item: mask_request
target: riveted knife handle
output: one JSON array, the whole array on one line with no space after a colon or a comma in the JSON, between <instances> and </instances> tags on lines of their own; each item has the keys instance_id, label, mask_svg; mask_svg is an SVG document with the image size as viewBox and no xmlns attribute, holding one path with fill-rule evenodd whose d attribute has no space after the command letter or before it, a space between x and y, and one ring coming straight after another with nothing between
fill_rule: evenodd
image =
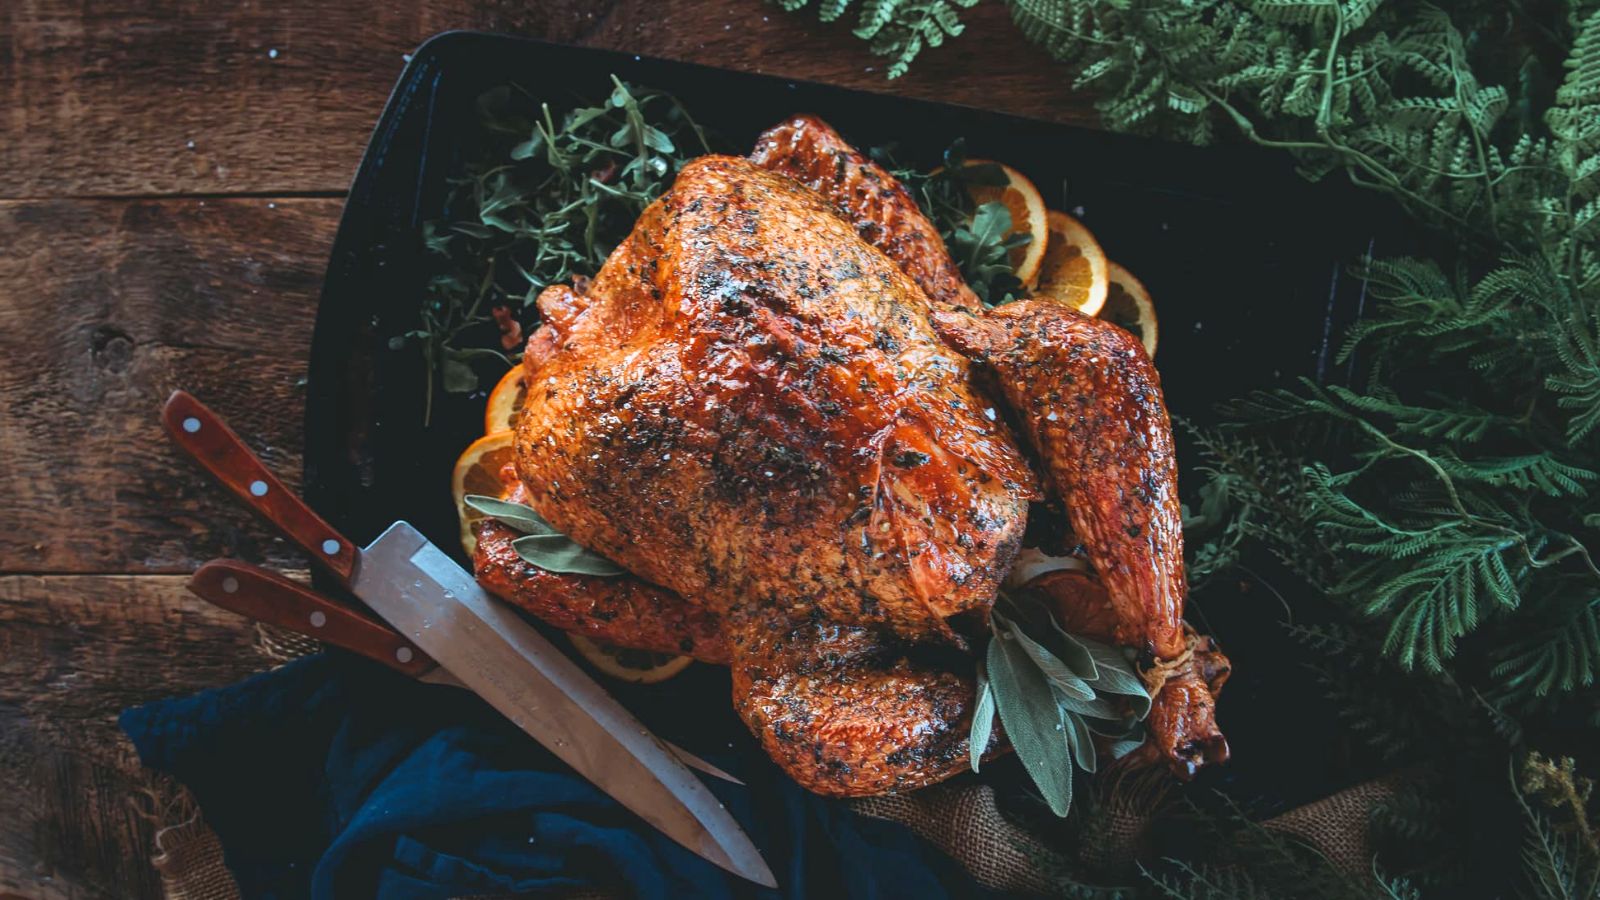
<instances>
[{"instance_id":1,"label":"riveted knife handle","mask_svg":"<svg viewBox=\"0 0 1600 900\"><path fill-rule=\"evenodd\" d=\"M171 394L162 411L163 423L173 440L250 507L263 516L345 584L352 582L358 549L304 503L294 492L287 488L221 419L193 396L181 390Z\"/></svg>"},{"instance_id":2,"label":"riveted knife handle","mask_svg":"<svg viewBox=\"0 0 1600 900\"><path fill-rule=\"evenodd\" d=\"M281 627L359 654L412 677L420 677L438 666L436 662L408 639L388 627L301 584L270 571L241 561L222 559L206 562L194 573L187 586L190 591L214 605L248 617L256 621Z\"/></svg>"}]
</instances>

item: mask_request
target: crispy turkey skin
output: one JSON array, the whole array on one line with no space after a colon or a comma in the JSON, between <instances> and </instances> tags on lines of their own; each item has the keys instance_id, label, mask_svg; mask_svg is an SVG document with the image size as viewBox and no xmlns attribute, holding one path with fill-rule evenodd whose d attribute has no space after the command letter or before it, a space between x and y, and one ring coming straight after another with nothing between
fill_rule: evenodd
<instances>
[{"instance_id":1,"label":"crispy turkey skin","mask_svg":"<svg viewBox=\"0 0 1600 900\"><path fill-rule=\"evenodd\" d=\"M992 403L974 390L967 360L937 337L926 296L897 266L865 242L812 191L741 159L712 156L688 164L669 193L651 206L581 297L557 287L540 300L548 321L534 340L550 346L528 355L529 393L516 438L516 464L534 507L560 530L646 579L723 612L749 603L889 630L905 638L956 641L948 617L990 603L1018 547L1035 478Z\"/></svg>"},{"instance_id":2,"label":"crispy turkey skin","mask_svg":"<svg viewBox=\"0 0 1600 900\"><path fill-rule=\"evenodd\" d=\"M1135 339L1113 326L1043 302L985 310L963 282L934 228L901 185L814 117L797 115L764 134L750 160L711 155L689 163L592 280L548 288L538 300L542 319L523 356L528 385L506 489L570 537L620 563L630 574L604 579L536 571L516 558L510 530L491 522L480 525L475 569L490 590L559 627L625 644L731 665L735 708L775 761L802 785L829 796L865 795L920 787L967 769L974 668L960 622L981 626L1018 549L1032 499L1061 497L1105 584L1064 593L1062 620L1141 652L1156 696L1148 754L1184 775L1227 754L1212 713L1228 662L1209 642L1197 647L1181 618L1186 590L1170 428L1155 372Z\"/></svg>"}]
</instances>

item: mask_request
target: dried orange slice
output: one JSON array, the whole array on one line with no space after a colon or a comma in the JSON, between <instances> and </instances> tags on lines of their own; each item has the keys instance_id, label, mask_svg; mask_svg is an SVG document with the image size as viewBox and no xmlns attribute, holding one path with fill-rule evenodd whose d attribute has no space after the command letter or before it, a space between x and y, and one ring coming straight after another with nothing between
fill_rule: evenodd
<instances>
[{"instance_id":1,"label":"dried orange slice","mask_svg":"<svg viewBox=\"0 0 1600 900\"><path fill-rule=\"evenodd\" d=\"M518 416L527 396L526 369L520 364L512 367L501 379L489 395L485 418L485 434L491 434L502 430L515 429Z\"/></svg>"},{"instance_id":2,"label":"dried orange slice","mask_svg":"<svg viewBox=\"0 0 1600 900\"><path fill-rule=\"evenodd\" d=\"M477 494L498 497L504 493L504 485L499 474L502 468L514 458L514 431L500 430L476 440L461 454L454 467L452 479L452 494L458 513L462 544L469 556L475 551L476 539L473 526L484 515L466 506L464 499L467 495Z\"/></svg>"},{"instance_id":3,"label":"dried orange slice","mask_svg":"<svg viewBox=\"0 0 1600 900\"><path fill-rule=\"evenodd\" d=\"M1122 327L1139 337L1148 355L1153 359L1158 343L1158 323L1152 300L1141 282L1120 265L1112 262L1108 264L1109 274L1109 287L1106 301L1099 313L1099 317Z\"/></svg>"},{"instance_id":4,"label":"dried orange slice","mask_svg":"<svg viewBox=\"0 0 1600 900\"><path fill-rule=\"evenodd\" d=\"M1034 295L1043 299L1050 299L1071 306L1087 316L1097 315L1105 303L1109 286L1108 259L1092 233L1073 217L1051 209L1047 214L1049 237Z\"/></svg>"},{"instance_id":5,"label":"dried orange slice","mask_svg":"<svg viewBox=\"0 0 1600 900\"><path fill-rule=\"evenodd\" d=\"M603 673L621 680L641 684L652 684L667 680L684 670L694 659L684 656L676 656L650 651L619 647L611 643L568 633L567 638L584 658Z\"/></svg>"},{"instance_id":6,"label":"dried orange slice","mask_svg":"<svg viewBox=\"0 0 1600 900\"><path fill-rule=\"evenodd\" d=\"M968 160L966 166L995 166L1005 175L1006 183L1002 185L969 184L966 189L975 202L980 205L991 202L1002 202L1011 214L1012 225L1006 236L1022 233L1029 234L1029 241L1010 250L1010 260L1015 276L1027 287L1033 287L1045 256L1049 238L1047 212L1042 196L1032 182L1018 171L1006 165L986 160Z\"/></svg>"}]
</instances>

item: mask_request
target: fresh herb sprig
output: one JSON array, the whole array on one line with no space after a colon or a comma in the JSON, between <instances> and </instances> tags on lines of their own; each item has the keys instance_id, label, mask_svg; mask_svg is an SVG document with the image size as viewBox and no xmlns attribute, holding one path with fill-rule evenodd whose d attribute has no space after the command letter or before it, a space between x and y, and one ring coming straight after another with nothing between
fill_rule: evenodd
<instances>
[{"instance_id":1,"label":"fresh herb sprig","mask_svg":"<svg viewBox=\"0 0 1600 900\"><path fill-rule=\"evenodd\" d=\"M483 495L468 495L463 499L467 506L523 534L511 543L522 561L554 573L612 576L623 574L627 571L607 558L576 543L545 520L530 506Z\"/></svg>"},{"instance_id":2,"label":"fresh herb sprig","mask_svg":"<svg viewBox=\"0 0 1600 900\"><path fill-rule=\"evenodd\" d=\"M968 188L975 186L1004 186L1007 177L997 165L968 162L964 140L958 138L943 153L943 164L931 172L898 164L889 148L873 148L869 153L904 185L939 232L968 285L985 302L994 306L1021 297L1022 285L1015 275L1010 256L1012 250L1030 240L1027 234L1009 234L1013 221L1009 209L1001 202L975 203Z\"/></svg>"},{"instance_id":3,"label":"fresh herb sprig","mask_svg":"<svg viewBox=\"0 0 1600 900\"><path fill-rule=\"evenodd\" d=\"M485 154L453 188L446 205L446 218L424 225L424 248L439 259L439 272L431 279L419 326L391 342L394 348L418 344L427 364L427 415L430 419L435 382L449 393L469 393L480 386L474 363L488 358L508 362L519 347L515 338L538 323L534 300L545 287L596 273L612 250L626 237L640 213L669 187L681 167L691 158L710 151L707 136L673 97L661 91L631 87L613 77L605 102L560 112L507 86L490 90L479 98L479 113L489 139ZM492 349L494 309L506 308L519 327L499 349Z\"/></svg>"},{"instance_id":4,"label":"fresh herb sprig","mask_svg":"<svg viewBox=\"0 0 1600 900\"><path fill-rule=\"evenodd\" d=\"M1064 631L1044 601L1026 591L1001 594L990 616L992 636L978 677L977 696L970 737L972 769L978 770L997 715L1025 769L1055 815L1066 816L1072 804L1074 771L1095 772L1097 767L1097 743L1116 759L1141 746L1144 736L1141 723L1150 710L1151 698L1123 651Z\"/></svg>"},{"instance_id":5,"label":"fresh herb sprig","mask_svg":"<svg viewBox=\"0 0 1600 900\"><path fill-rule=\"evenodd\" d=\"M430 283L419 326L392 340L391 347L419 346L428 376L424 418L430 419L435 385L450 393L470 393L481 386L477 363L510 363L517 352L519 338L538 323L534 301L545 287L596 273L648 204L665 192L687 160L712 150L709 138L677 100L665 92L626 85L614 78L606 102L558 113L548 103L537 106L513 87L496 88L479 97L479 114L489 138L486 153L454 186L447 202L447 218L423 224L424 248L442 261ZM1028 237L1010 234L1011 214L1001 202L974 204L968 186L1005 184L998 167L968 163L960 140L945 151L943 165L933 172L895 165L886 153L874 152L907 186L936 225L963 274L980 298L992 304L1014 299L1022 292L1010 264L1010 252ZM498 349L492 339L495 309L507 311L518 327Z\"/></svg>"}]
</instances>

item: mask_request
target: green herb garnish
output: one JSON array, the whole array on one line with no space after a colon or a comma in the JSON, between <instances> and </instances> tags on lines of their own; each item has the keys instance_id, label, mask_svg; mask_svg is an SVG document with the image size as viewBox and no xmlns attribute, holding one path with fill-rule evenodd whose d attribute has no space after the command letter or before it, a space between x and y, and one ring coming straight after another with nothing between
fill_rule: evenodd
<instances>
[{"instance_id":1,"label":"green herb garnish","mask_svg":"<svg viewBox=\"0 0 1600 900\"><path fill-rule=\"evenodd\" d=\"M428 366L426 417L430 418L435 380L450 393L469 393L481 386L474 362L490 358L508 364L519 348L515 341L495 350L491 309L509 306L525 332L538 324L534 301L545 286L595 274L647 205L665 192L686 160L710 151L705 135L672 96L659 91L630 87L613 77L611 92L602 104L559 113L506 86L489 91L479 98L479 113L489 138L487 151L453 187L447 202L447 219L424 224L423 246L440 260L440 272L430 280L419 327L390 342L393 348L419 344Z\"/></svg>"},{"instance_id":2,"label":"green herb garnish","mask_svg":"<svg viewBox=\"0 0 1600 900\"><path fill-rule=\"evenodd\" d=\"M554 573L610 576L623 574L627 571L605 557L579 545L547 522L532 507L482 495L468 495L463 499L467 506L523 534L511 544L521 559L530 564Z\"/></svg>"},{"instance_id":3,"label":"green herb garnish","mask_svg":"<svg viewBox=\"0 0 1600 900\"><path fill-rule=\"evenodd\" d=\"M1142 721L1150 710L1150 696L1123 652L1092 640L1064 632L1044 603L1025 591L1017 594L1002 593L991 613L991 640L978 678L977 697L969 740L975 772L992 733L993 719L997 714L1023 765L1055 815L1066 816L1071 806L1074 770L1096 771L1095 735L1110 739L1109 749L1114 758L1127 754L1144 742Z\"/></svg>"},{"instance_id":4,"label":"green herb garnish","mask_svg":"<svg viewBox=\"0 0 1600 900\"><path fill-rule=\"evenodd\" d=\"M890 150L876 147L869 153L904 185L939 232L968 285L984 302L995 305L1019 298L1023 292L1021 282L1015 277L1009 251L1028 242L1028 234L1007 235L1013 224L1010 211L1002 202L975 204L967 188L971 185L1001 186L1007 182L1004 173L995 165L967 163L964 140L958 139L943 153L943 166L932 174L896 164Z\"/></svg>"}]
</instances>

